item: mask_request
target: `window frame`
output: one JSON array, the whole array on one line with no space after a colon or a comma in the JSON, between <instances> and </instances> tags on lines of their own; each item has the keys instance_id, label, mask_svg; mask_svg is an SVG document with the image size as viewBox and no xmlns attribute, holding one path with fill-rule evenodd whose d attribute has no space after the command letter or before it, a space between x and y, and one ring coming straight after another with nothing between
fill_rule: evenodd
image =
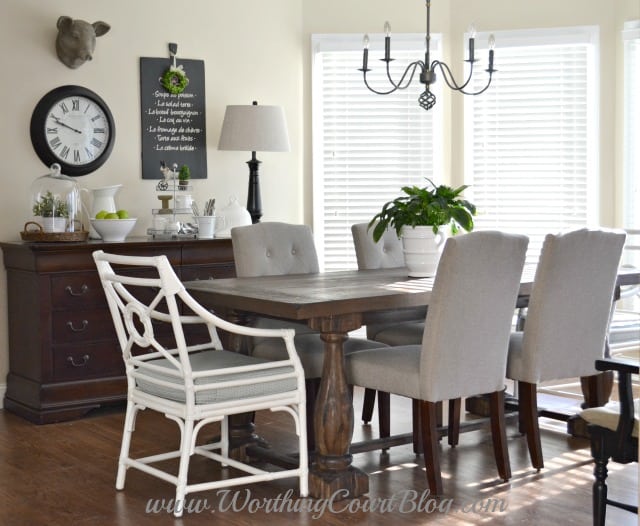
<instances>
[{"instance_id":1,"label":"window frame","mask_svg":"<svg viewBox=\"0 0 640 526\"><path fill-rule=\"evenodd\" d=\"M495 64L497 71L495 78L499 83L500 69L500 50L509 47L529 47L536 46L585 44L587 48L586 96L587 100L585 146L585 182L586 198L584 227L599 225L600 166L599 115L599 57L600 51L599 38L600 28L595 26L566 27L497 31L493 32L497 43ZM482 205L474 196L475 173L474 166L475 159L474 140L473 106L476 102L477 97L466 97L464 109L464 182L469 185L468 198L481 209ZM543 239L543 235L533 235L529 247L528 262L536 262ZM476 50L483 50L488 47L485 43L488 33L479 33L476 38Z\"/></svg>"},{"instance_id":2,"label":"window frame","mask_svg":"<svg viewBox=\"0 0 640 526\"><path fill-rule=\"evenodd\" d=\"M312 34L311 39L312 91L312 161L313 229L321 269L325 271L325 202L324 195L325 181L324 148L322 128L323 103L319 54L324 52L339 51L348 51L362 53L364 36L356 34ZM442 82L431 87L440 103L431 111L434 119L432 142L433 159L432 164L432 173L439 175L433 178L439 181L442 177L444 160ZM409 51L413 54L411 60L398 59L397 63L405 67L413 60L424 59L424 34L412 33L394 33L392 40L392 56L399 51ZM369 68L384 71L384 64L378 60L384 53L384 34L370 34ZM441 58L442 50L442 38L440 34L431 34L431 58ZM392 200L400 194L403 181L399 181L396 195L389 195L388 200ZM418 84L422 91L424 86L418 82L419 69L411 84ZM416 97L415 104L416 112L425 112L419 105ZM345 233L351 246L351 231ZM371 93L367 96L383 98L383 96ZM371 218L380 209L372 209ZM370 82L375 88L379 87L378 83ZM363 74L355 70L361 80ZM353 259L355 266L355 251Z\"/></svg>"}]
</instances>

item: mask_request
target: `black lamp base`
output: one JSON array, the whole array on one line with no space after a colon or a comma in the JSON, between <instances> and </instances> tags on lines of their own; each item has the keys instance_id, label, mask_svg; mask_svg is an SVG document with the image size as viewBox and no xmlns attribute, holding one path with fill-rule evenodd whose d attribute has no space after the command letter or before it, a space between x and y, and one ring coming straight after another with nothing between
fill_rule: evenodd
<instances>
[{"instance_id":1,"label":"black lamp base","mask_svg":"<svg viewBox=\"0 0 640 526\"><path fill-rule=\"evenodd\" d=\"M247 209L252 219L253 224L260 222L262 215L261 198L259 182L259 165L261 161L257 160L256 156L256 152L252 152L252 159L247 161L250 171L247 204Z\"/></svg>"}]
</instances>

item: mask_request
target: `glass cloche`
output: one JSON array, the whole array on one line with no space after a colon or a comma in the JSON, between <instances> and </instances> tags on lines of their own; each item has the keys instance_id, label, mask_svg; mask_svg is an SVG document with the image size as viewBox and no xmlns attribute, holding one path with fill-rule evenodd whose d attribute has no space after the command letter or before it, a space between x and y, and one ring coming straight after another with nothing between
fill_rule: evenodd
<instances>
[{"instance_id":1,"label":"glass cloche","mask_svg":"<svg viewBox=\"0 0 640 526\"><path fill-rule=\"evenodd\" d=\"M66 233L83 231L80 189L74 179L61 173L61 166L56 163L51 166L50 173L36 179L31 186L31 205L32 221L40 225L44 233Z\"/></svg>"}]
</instances>

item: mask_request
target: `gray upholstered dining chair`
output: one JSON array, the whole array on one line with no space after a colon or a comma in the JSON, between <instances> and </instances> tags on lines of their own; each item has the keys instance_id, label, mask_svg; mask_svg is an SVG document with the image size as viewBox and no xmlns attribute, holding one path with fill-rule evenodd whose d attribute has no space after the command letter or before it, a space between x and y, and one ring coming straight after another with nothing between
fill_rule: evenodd
<instances>
[{"instance_id":1,"label":"gray upholstered dining chair","mask_svg":"<svg viewBox=\"0 0 640 526\"><path fill-rule=\"evenodd\" d=\"M504 383L509 337L528 241L524 236L482 230L447 239L437 271L427 313L422 344L400 346L356 352L346 356L347 380L353 384L408 397L419 401L423 449L428 483L431 493L441 495L443 489L440 468L438 438L436 422L436 404L441 401L490 393L493 446L500 477L506 481L511 477L504 418Z\"/></svg>"},{"instance_id":2,"label":"gray upholstered dining chair","mask_svg":"<svg viewBox=\"0 0 640 526\"><path fill-rule=\"evenodd\" d=\"M394 230L386 230L379 242L374 241L367 223L358 223L351 226L358 268L362 270L367 269L396 268L405 266L401 242ZM393 312L386 313L385 323L367 325L367 338L391 345L400 345L420 343L422 339L426 309L422 308L412 309L415 316L413 320L396 322L393 318ZM406 320L406 313L402 319Z\"/></svg>"},{"instance_id":3,"label":"gray upholstered dining chair","mask_svg":"<svg viewBox=\"0 0 640 526\"><path fill-rule=\"evenodd\" d=\"M231 233L237 277L248 277L316 273L320 271L313 235L309 226L276 222L263 222L245 226L232 228ZM305 372L307 392L307 413L312 416L307 420L309 445L314 448L313 419L314 403L323 369L324 355L324 342L320 339L320 335L304 323L265 317L255 317L254 326L264 328L292 328L296 331L295 341L296 347ZM276 360L281 359L286 350L284 346L272 339L253 338L249 348L252 356ZM384 344L365 339L349 337L343 344L345 354L355 351L375 347L384 347Z\"/></svg>"},{"instance_id":4,"label":"gray upholstered dining chair","mask_svg":"<svg viewBox=\"0 0 640 526\"><path fill-rule=\"evenodd\" d=\"M386 268L399 268L405 265L402 243L393 229L387 229L379 241L375 243L372 232L367 223L358 223L351 226L352 233L358 269L362 270ZM398 313L393 311L384 313L384 322L367 324L366 329L368 339L381 342L392 346L397 345L418 344L422 341L426 308L411 309L410 313L404 312L402 318L398 318ZM389 393L377 392L380 436L385 437L390 435L390 402ZM376 397L376 391L371 389L365 389L361 420L366 424L371 421ZM419 443L414 443L414 448L417 453L420 449ZM407 322L407 314L416 316Z\"/></svg>"},{"instance_id":5,"label":"gray upholstered dining chair","mask_svg":"<svg viewBox=\"0 0 640 526\"><path fill-rule=\"evenodd\" d=\"M97 250L93 254L120 345L127 376L127 405L116 482L116 489L123 490L128 469L135 468L175 486L174 516L182 516L186 495L196 492L292 477L298 477L301 497L308 495L308 472L304 373L294 345L294 330L259 329L233 324L218 317L203 307L187 292L165 255L150 257L112 255ZM266 409L286 412L293 418L300 448L298 467L270 472L230 456L229 416ZM180 434L178 450L133 457L130 449L139 410L147 410L160 412L176 423ZM271 361L225 350L218 336L218 330L233 334L278 339L286 351L281 361ZM197 454L234 469L218 480L189 481L190 458ZM198 435L206 425L220 422L220 439L212 443L198 443ZM195 336L188 328L200 328L207 337Z\"/></svg>"},{"instance_id":6,"label":"gray upholstered dining chair","mask_svg":"<svg viewBox=\"0 0 640 526\"><path fill-rule=\"evenodd\" d=\"M529 301L524 331L511 333L506 377L517 382L520 429L526 435L532 466L540 471L544 466L538 420L537 387L541 382L559 379L595 376L597 372L594 365L596 360L603 357L607 330L618 268L625 237L624 232L582 229L559 235L547 234L542 248Z\"/></svg>"}]
</instances>

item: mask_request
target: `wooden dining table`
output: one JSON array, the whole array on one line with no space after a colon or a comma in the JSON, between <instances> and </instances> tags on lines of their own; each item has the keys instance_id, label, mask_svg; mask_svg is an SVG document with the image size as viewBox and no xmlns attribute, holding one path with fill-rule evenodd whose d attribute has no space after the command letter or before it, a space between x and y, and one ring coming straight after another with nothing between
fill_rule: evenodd
<instances>
[{"instance_id":1,"label":"wooden dining table","mask_svg":"<svg viewBox=\"0 0 640 526\"><path fill-rule=\"evenodd\" d=\"M309 475L310 496L318 498L329 498L341 489L344 497L357 497L368 492L368 476L352 465L352 454L350 447L354 424L354 417L351 396L345 377L343 344L349 333L368 323L381 322L391 311L395 320L401 319L403 311L407 311L408 319L415 316L415 307L428 306L434 282L434 278L409 278L405 268L374 270L355 270L310 274L221 279L184 282L185 286L198 301L233 321L246 322L247 313L306 322L314 330L318 331L325 344L325 352L322 378L317 398L314 418L316 451ZM535 266L525 265L517 306L526 306L534 276ZM621 269L618 279L618 286L640 283L640 270Z\"/></svg>"}]
</instances>

